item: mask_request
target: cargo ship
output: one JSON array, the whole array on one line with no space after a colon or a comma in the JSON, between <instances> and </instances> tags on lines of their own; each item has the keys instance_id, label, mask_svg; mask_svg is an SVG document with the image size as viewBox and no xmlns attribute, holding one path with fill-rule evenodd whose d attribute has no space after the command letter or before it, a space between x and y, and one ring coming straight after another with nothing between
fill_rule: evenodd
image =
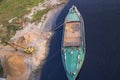
<instances>
[{"instance_id":1,"label":"cargo ship","mask_svg":"<svg viewBox=\"0 0 120 80\"><path fill-rule=\"evenodd\" d=\"M84 61L85 55L85 38L84 23L83 19L81 15L76 6L73 5L72 8L70 8L68 13L66 17L64 22L63 37L62 42L62 46L61 51L62 49L61 57L62 55L62 60L66 74L68 78L68 80L75 80L79 73L82 67Z\"/></svg>"}]
</instances>

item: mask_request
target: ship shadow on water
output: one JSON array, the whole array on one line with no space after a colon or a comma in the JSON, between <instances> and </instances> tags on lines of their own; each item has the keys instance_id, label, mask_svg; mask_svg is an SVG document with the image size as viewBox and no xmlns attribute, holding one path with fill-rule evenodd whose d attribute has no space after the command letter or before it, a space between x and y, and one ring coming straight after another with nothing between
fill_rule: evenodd
<instances>
[{"instance_id":1,"label":"ship shadow on water","mask_svg":"<svg viewBox=\"0 0 120 80\"><path fill-rule=\"evenodd\" d=\"M54 80L52 79L57 80L59 80L59 78L64 76L65 74L64 69L62 65L61 54L61 49L60 51L61 44L60 46L61 42L61 38L59 37L62 37L62 29L60 30L55 32L51 40L50 44L49 48L50 47L49 53L43 66L40 77L40 80ZM66 80L65 78L64 80Z\"/></svg>"},{"instance_id":2,"label":"ship shadow on water","mask_svg":"<svg viewBox=\"0 0 120 80\"><path fill-rule=\"evenodd\" d=\"M64 80L67 80L67 77L65 72L64 69L61 56L61 45L62 41L63 29L63 25L58 29L56 28L63 23L64 23L64 20L70 7L71 7L73 3L72 4L70 0L68 3L61 12L59 16L58 15L58 19L56 21L56 25L58 26L53 26L54 33L51 39L49 47L49 52L45 62L41 71L40 78L40 80L62 80L60 79ZM56 30L54 29L56 29L58 30Z\"/></svg>"}]
</instances>

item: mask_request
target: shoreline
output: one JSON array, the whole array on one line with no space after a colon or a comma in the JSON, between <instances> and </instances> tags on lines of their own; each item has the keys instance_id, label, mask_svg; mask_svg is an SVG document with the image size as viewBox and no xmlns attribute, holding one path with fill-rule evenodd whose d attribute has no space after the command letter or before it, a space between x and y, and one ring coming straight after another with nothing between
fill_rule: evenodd
<instances>
[{"instance_id":1,"label":"shoreline","mask_svg":"<svg viewBox=\"0 0 120 80\"><path fill-rule=\"evenodd\" d=\"M49 11L46 16L47 17L43 24L42 23L41 30L44 31L51 31L53 27L57 26L56 25L56 21L60 13L64 7L64 5L60 5L55 8Z\"/></svg>"}]
</instances>

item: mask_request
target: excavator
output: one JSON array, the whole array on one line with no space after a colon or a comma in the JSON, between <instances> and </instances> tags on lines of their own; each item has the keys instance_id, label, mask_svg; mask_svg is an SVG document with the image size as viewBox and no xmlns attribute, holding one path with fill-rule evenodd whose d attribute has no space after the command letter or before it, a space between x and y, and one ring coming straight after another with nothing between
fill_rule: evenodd
<instances>
[{"instance_id":1,"label":"excavator","mask_svg":"<svg viewBox=\"0 0 120 80\"><path fill-rule=\"evenodd\" d=\"M19 45L15 43L13 43L9 41L5 41L3 42L9 45L15 49L17 51L18 50L17 47L19 47L25 50L23 51L28 54L32 54L31 55L34 53L35 49L35 48L31 46L29 47L24 47L26 46Z\"/></svg>"}]
</instances>

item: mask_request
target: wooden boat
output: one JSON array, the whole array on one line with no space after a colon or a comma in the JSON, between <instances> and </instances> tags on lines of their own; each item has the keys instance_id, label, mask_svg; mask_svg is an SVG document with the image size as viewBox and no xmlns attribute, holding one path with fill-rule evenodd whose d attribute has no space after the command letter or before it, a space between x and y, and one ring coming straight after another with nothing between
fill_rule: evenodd
<instances>
[{"instance_id":1,"label":"wooden boat","mask_svg":"<svg viewBox=\"0 0 120 80\"><path fill-rule=\"evenodd\" d=\"M62 54L62 60L64 67L66 73L69 80L75 80L81 68L84 61L85 55L85 39L84 28L84 24L83 19L81 15L75 6L72 6L72 8L70 8L68 13L65 19L64 31L63 38L63 42L62 51L61 56Z\"/></svg>"}]
</instances>

